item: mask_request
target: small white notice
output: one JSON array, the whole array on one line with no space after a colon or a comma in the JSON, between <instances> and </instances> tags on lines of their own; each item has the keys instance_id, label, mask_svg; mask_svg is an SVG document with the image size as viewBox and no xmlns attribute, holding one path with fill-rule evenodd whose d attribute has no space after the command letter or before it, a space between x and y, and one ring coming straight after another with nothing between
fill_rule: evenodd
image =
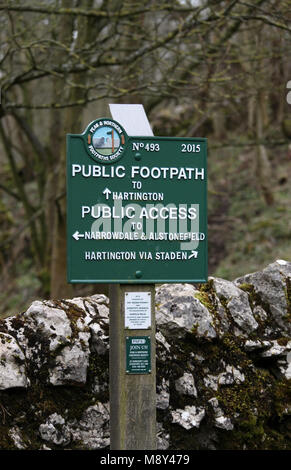
<instances>
[{"instance_id":1,"label":"small white notice","mask_svg":"<svg viewBox=\"0 0 291 470\"><path fill-rule=\"evenodd\" d=\"M125 294L125 328L134 329L147 329L151 327L151 292L129 292Z\"/></svg>"}]
</instances>

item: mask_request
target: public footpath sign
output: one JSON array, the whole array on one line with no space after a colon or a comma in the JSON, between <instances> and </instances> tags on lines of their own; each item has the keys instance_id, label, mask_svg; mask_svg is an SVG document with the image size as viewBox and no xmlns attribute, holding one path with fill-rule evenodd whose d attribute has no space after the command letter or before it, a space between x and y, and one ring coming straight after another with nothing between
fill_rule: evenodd
<instances>
[{"instance_id":1,"label":"public footpath sign","mask_svg":"<svg viewBox=\"0 0 291 470\"><path fill-rule=\"evenodd\" d=\"M90 122L84 134L67 134L67 217L68 283L124 283L131 284L175 282L207 282L207 141L203 138L147 137L129 136L118 122L107 117Z\"/></svg>"},{"instance_id":2,"label":"public footpath sign","mask_svg":"<svg viewBox=\"0 0 291 470\"><path fill-rule=\"evenodd\" d=\"M140 105L112 105L114 112L124 124L130 136L116 120L106 118L94 120L82 134L68 134L67 139L67 262L68 282L109 283L110 317L110 346L109 350L110 390L110 450L156 450L156 368L155 319L155 284L167 282L207 282L207 141L202 138L181 138L153 137L146 129L148 122L143 109ZM148 136L133 136L144 129Z\"/></svg>"}]
</instances>

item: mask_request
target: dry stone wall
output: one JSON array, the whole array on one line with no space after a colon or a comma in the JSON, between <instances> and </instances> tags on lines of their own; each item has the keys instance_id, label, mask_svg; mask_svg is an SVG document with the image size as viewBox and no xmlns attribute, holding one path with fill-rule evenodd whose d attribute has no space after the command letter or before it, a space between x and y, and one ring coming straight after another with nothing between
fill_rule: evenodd
<instances>
[{"instance_id":1,"label":"dry stone wall","mask_svg":"<svg viewBox=\"0 0 291 470\"><path fill-rule=\"evenodd\" d=\"M291 262L278 260L261 271L246 275L232 282L211 277L206 285L164 284L156 288L157 352L157 441L159 449L291 449L290 395L291 307ZM109 413L109 299L102 294L90 297L53 301L36 301L23 313L0 321L0 449L108 449L110 444Z\"/></svg>"}]
</instances>

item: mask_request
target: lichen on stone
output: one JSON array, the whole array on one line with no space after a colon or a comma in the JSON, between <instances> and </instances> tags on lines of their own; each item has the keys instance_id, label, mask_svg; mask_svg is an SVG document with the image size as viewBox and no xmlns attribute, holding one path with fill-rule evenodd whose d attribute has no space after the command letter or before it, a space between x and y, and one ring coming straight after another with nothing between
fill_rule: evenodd
<instances>
[{"instance_id":1,"label":"lichen on stone","mask_svg":"<svg viewBox=\"0 0 291 470\"><path fill-rule=\"evenodd\" d=\"M243 276L233 282L211 277L207 283L195 286L188 284L165 284L156 287L157 442L159 449L264 449L291 450L290 421L291 406L290 401L290 294L291 262L278 260L263 270ZM91 297L60 300L36 301L23 313L0 321L0 449L108 449L110 444L109 413L109 299L99 294Z\"/></svg>"}]
</instances>

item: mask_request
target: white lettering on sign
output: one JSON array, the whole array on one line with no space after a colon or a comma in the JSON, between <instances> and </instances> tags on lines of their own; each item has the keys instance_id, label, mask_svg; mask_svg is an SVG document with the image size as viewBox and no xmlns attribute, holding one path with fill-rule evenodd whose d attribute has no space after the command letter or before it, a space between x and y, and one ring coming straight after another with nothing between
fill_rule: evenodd
<instances>
[{"instance_id":1,"label":"white lettering on sign","mask_svg":"<svg viewBox=\"0 0 291 470\"><path fill-rule=\"evenodd\" d=\"M146 342L146 340L141 338L134 338L131 340L132 344L145 344Z\"/></svg>"},{"instance_id":2,"label":"white lettering on sign","mask_svg":"<svg viewBox=\"0 0 291 470\"><path fill-rule=\"evenodd\" d=\"M136 253L132 251L130 252L106 252L90 251L86 251L85 250L84 255L85 260L101 261L102 260L135 260L136 258Z\"/></svg>"},{"instance_id":3,"label":"white lettering on sign","mask_svg":"<svg viewBox=\"0 0 291 470\"><path fill-rule=\"evenodd\" d=\"M198 179L204 180L204 168L199 169L197 168L181 167L183 168L171 167L154 167L150 168L145 166L139 167L141 166L132 166L131 171L131 177L133 178L137 176L144 178L148 178L150 177L154 179L160 179L158 178L167 179L189 179L187 180L193 179L197 180Z\"/></svg>"},{"instance_id":4,"label":"white lettering on sign","mask_svg":"<svg viewBox=\"0 0 291 470\"><path fill-rule=\"evenodd\" d=\"M76 240L82 239L89 240L139 240L174 241L202 241L206 238L204 233L190 232L192 233L176 233L166 232L150 233L147 235L143 232L110 232L112 231L107 232L103 231L99 232L87 231L81 234L78 230L71 236Z\"/></svg>"},{"instance_id":5,"label":"white lettering on sign","mask_svg":"<svg viewBox=\"0 0 291 470\"><path fill-rule=\"evenodd\" d=\"M111 197L115 200L133 200L137 201L142 200L157 201L161 201L165 198L163 193L157 193L145 192L141 193L135 192L113 192Z\"/></svg>"},{"instance_id":6,"label":"white lettering on sign","mask_svg":"<svg viewBox=\"0 0 291 470\"><path fill-rule=\"evenodd\" d=\"M192 249L191 252L187 251L164 251L158 252L144 251L134 252L136 251L126 252L118 252L85 251L84 254L84 259L87 261L96 261L109 260L113 261L128 260L135 260L138 258L145 261L154 259L159 260L165 261L184 260L188 260L192 259L192 261L198 258L198 252Z\"/></svg>"},{"instance_id":7,"label":"white lettering on sign","mask_svg":"<svg viewBox=\"0 0 291 470\"><path fill-rule=\"evenodd\" d=\"M108 167L97 165L88 165L72 164L72 175L73 177L79 174L86 178L90 177L115 178L113 177L121 178L125 178L125 167L120 165L115 167L114 166Z\"/></svg>"},{"instance_id":8,"label":"white lettering on sign","mask_svg":"<svg viewBox=\"0 0 291 470\"><path fill-rule=\"evenodd\" d=\"M141 149L143 149L149 152L159 152L160 150L160 145L157 143L148 143L144 144L143 142L133 142L132 145L132 151L138 151Z\"/></svg>"},{"instance_id":9,"label":"white lettering on sign","mask_svg":"<svg viewBox=\"0 0 291 470\"><path fill-rule=\"evenodd\" d=\"M138 218L143 206L132 203L125 207L130 207L136 211L129 211L129 215L135 215L135 218L121 218L122 212L122 200L115 200L111 213L112 217L99 217L92 222L91 228L91 232L96 232L108 233L110 232L128 234L133 233L138 233L141 240L178 240L178 234L181 233L180 242L180 250L196 250L200 242L205 239L205 234L200 234L199 229L199 204L191 204L190 208L185 204L180 204L179 208L186 208L179 213L182 217L170 219L166 219L162 217L154 219L148 218ZM176 204L171 203L166 206L159 204L146 204L147 209L158 207L163 210L160 213L165 217L165 207L169 209L169 214L178 213ZM82 218L90 217L92 206L82 206ZM183 218L183 213L187 212L187 208L192 210L192 218ZM107 208L104 214L108 214L109 205L104 204ZM191 236L184 236L185 233L191 233ZM95 205L101 207L103 204ZM162 235L166 233L170 235ZM96 216L96 209L94 213Z\"/></svg>"},{"instance_id":10,"label":"white lettering on sign","mask_svg":"<svg viewBox=\"0 0 291 470\"><path fill-rule=\"evenodd\" d=\"M131 219L135 217L139 219L149 219L153 220L160 219L164 220L169 219L174 220L178 219L185 220L183 219L195 220L197 216L195 207L191 206L187 208L187 204L181 204L177 207L158 205L157 206L151 205L147 205L147 207L141 207L137 205L131 205L116 207L111 207L105 204L97 204L93 206L81 206L81 215L83 219L88 215L94 219L105 218L103 219L111 218L115 219L119 218L121 219L126 218Z\"/></svg>"},{"instance_id":11,"label":"white lettering on sign","mask_svg":"<svg viewBox=\"0 0 291 470\"><path fill-rule=\"evenodd\" d=\"M174 259L184 260L188 259L188 252L182 252L179 251L175 252L156 252L155 257L156 260L176 260Z\"/></svg>"},{"instance_id":12,"label":"white lettering on sign","mask_svg":"<svg viewBox=\"0 0 291 470\"><path fill-rule=\"evenodd\" d=\"M143 179L151 178L157 180L157 179L198 180L198 179L205 180L205 173L204 168L188 167L160 167L134 166L131 167L130 174L126 176L126 170L124 166L120 165L115 167L115 166L88 165L72 164L72 176L74 177L79 175L86 178L90 177L97 178L124 178L129 175L131 178L141 177Z\"/></svg>"},{"instance_id":13,"label":"white lettering on sign","mask_svg":"<svg viewBox=\"0 0 291 470\"><path fill-rule=\"evenodd\" d=\"M125 328L134 329L147 329L151 327L151 296L150 292L127 292L125 295Z\"/></svg>"}]
</instances>

